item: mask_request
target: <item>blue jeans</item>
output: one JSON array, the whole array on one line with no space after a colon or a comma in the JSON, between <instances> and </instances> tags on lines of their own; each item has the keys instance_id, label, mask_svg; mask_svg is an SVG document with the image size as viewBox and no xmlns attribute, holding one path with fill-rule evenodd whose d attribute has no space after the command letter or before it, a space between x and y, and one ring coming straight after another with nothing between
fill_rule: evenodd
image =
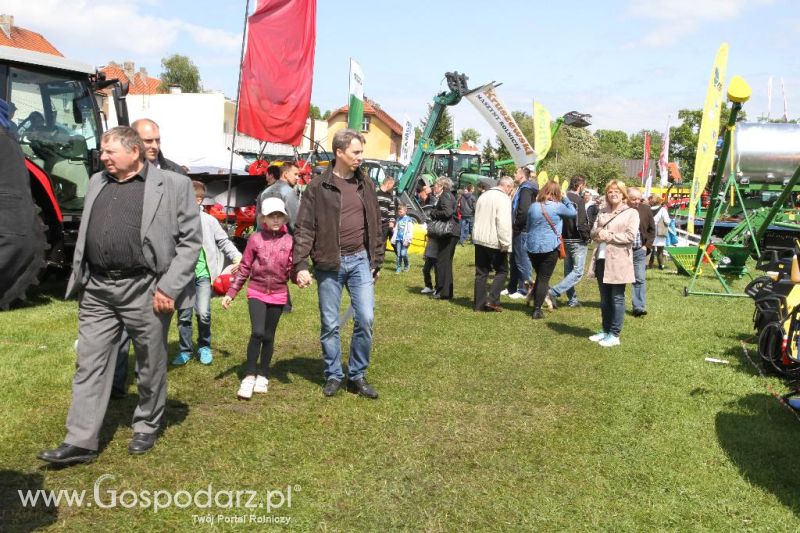
<instances>
[{"instance_id":1,"label":"blue jeans","mask_svg":"<svg viewBox=\"0 0 800 533\"><path fill-rule=\"evenodd\" d=\"M463 217L460 222L460 228L461 230L459 244L463 244L466 239L471 236L473 225L473 217Z\"/></svg>"},{"instance_id":2,"label":"blue jeans","mask_svg":"<svg viewBox=\"0 0 800 533\"><path fill-rule=\"evenodd\" d=\"M527 232L513 233L512 242L512 252L513 256L510 261L510 274L508 290L509 294L516 292L526 292L525 286L525 282L530 280L532 275L532 266L527 251Z\"/></svg>"},{"instance_id":3,"label":"blue jeans","mask_svg":"<svg viewBox=\"0 0 800 533\"><path fill-rule=\"evenodd\" d=\"M645 246L633 251L633 262L635 281L633 285L632 298L633 309L637 311L644 311L646 307L646 264L647 250Z\"/></svg>"},{"instance_id":4,"label":"blue jeans","mask_svg":"<svg viewBox=\"0 0 800 533\"><path fill-rule=\"evenodd\" d=\"M595 264L595 271L598 281L602 322L602 330L619 337L623 326L625 311L625 284L607 284L602 282L604 271L604 266L605 260L597 260Z\"/></svg>"},{"instance_id":5,"label":"blue jeans","mask_svg":"<svg viewBox=\"0 0 800 533\"><path fill-rule=\"evenodd\" d=\"M351 342L349 360L349 380L355 380L363 378L369 363L372 341L374 314L374 283L367 252L362 251L353 255L341 257L339 271L316 271L321 327L320 340L322 348L326 379L332 378L342 381L344 377L342 367L339 316L343 287L348 289L354 313L354 328Z\"/></svg>"},{"instance_id":6,"label":"blue jeans","mask_svg":"<svg viewBox=\"0 0 800 533\"><path fill-rule=\"evenodd\" d=\"M205 347L210 348L211 342L211 310L210 306L211 298L211 282L209 277L194 278L194 281L196 294L194 307L179 310L178 315L179 347L180 352L185 352L192 353L193 349L192 340L193 336L192 321L193 311L197 313L198 331L198 349Z\"/></svg>"},{"instance_id":7,"label":"blue jeans","mask_svg":"<svg viewBox=\"0 0 800 533\"><path fill-rule=\"evenodd\" d=\"M570 303L577 303L577 299L574 287L579 283L584 274L584 269L588 246L578 241L565 241L566 256L564 260L564 278L556 285L549 290L557 297L566 293Z\"/></svg>"},{"instance_id":8,"label":"blue jeans","mask_svg":"<svg viewBox=\"0 0 800 533\"><path fill-rule=\"evenodd\" d=\"M408 247L403 245L402 241L398 241L395 245L396 257L396 268L399 272L403 267L407 270L409 267L408 251Z\"/></svg>"}]
</instances>

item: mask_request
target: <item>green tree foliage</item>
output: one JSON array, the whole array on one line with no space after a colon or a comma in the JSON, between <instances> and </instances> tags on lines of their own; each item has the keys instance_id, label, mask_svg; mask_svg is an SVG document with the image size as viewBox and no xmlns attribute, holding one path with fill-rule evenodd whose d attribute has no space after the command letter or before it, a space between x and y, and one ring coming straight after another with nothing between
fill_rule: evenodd
<instances>
[{"instance_id":1,"label":"green tree foliage","mask_svg":"<svg viewBox=\"0 0 800 533\"><path fill-rule=\"evenodd\" d=\"M553 139L551 148L547 155L545 161L555 157L559 154L563 156L574 153L586 157L594 157L598 155L599 141L586 129L566 126L562 126L558 131Z\"/></svg>"},{"instance_id":2,"label":"green tree foliage","mask_svg":"<svg viewBox=\"0 0 800 533\"><path fill-rule=\"evenodd\" d=\"M561 180L567 179L576 174L581 174L587 178L587 186L594 189L601 190L609 180L623 178L622 167L619 158L611 155L603 154L592 156L585 156L573 152L569 152L552 159L548 156L540 170L546 170L551 179L558 175Z\"/></svg>"},{"instance_id":3,"label":"green tree foliage","mask_svg":"<svg viewBox=\"0 0 800 533\"><path fill-rule=\"evenodd\" d=\"M483 163L488 163L492 161L496 161L496 157L495 150L490 139L485 142L485 144L481 155Z\"/></svg>"},{"instance_id":4,"label":"green tree foliage","mask_svg":"<svg viewBox=\"0 0 800 533\"><path fill-rule=\"evenodd\" d=\"M630 141L627 133L619 130L607 130L599 129L594 134L598 141L598 151L603 154L617 157L623 159L631 158L630 153Z\"/></svg>"},{"instance_id":5,"label":"green tree foliage","mask_svg":"<svg viewBox=\"0 0 800 533\"><path fill-rule=\"evenodd\" d=\"M309 108L309 118L317 120L321 119L322 117L319 107L313 104L311 104Z\"/></svg>"},{"instance_id":6,"label":"green tree foliage","mask_svg":"<svg viewBox=\"0 0 800 533\"><path fill-rule=\"evenodd\" d=\"M645 133L650 133L650 151L649 156L650 160L656 160L660 157L661 149L663 142L663 137L662 133L652 130L642 130L630 137L630 155L629 159L643 159L644 153L644 137Z\"/></svg>"},{"instance_id":7,"label":"green tree foliage","mask_svg":"<svg viewBox=\"0 0 800 533\"><path fill-rule=\"evenodd\" d=\"M331 114L331 110L326 110L322 116L322 120L327 120L329 119Z\"/></svg>"},{"instance_id":8,"label":"green tree foliage","mask_svg":"<svg viewBox=\"0 0 800 533\"><path fill-rule=\"evenodd\" d=\"M702 118L702 109L680 109L677 115L682 124L670 128L670 160L678 164L685 181L691 181L693 175L700 125ZM727 123L730 116L730 109L725 101L721 109L719 126L720 136L723 136L723 128ZM746 120L746 114L741 110L738 116L739 120Z\"/></svg>"},{"instance_id":9,"label":"green tree foliage","mask_svg":"<svg viewBox=\"0 0 800 533\"><path fill-rule=\"evenodd\" d=\"M158 89L162 92L167 92L170 86L179 85L182 91L188 93L196 93L201 92L201 83L199 71L189 57L177 54L174 54L170 56L162 59L161 64L163 70L160 76L161 83Z\"/></svg>"},{"instance_id":10,"label":"green tree foliage","mask_svg":"<svg viewBox=\"0 0 800 533\"><path fill-rule=\"evenodd\" d=\"M477 130L473 128L466 128L461 130L459 137L462 142L470 141L477 144L481 136Z\"/></svg>"},{"instance_id":11,"label":"green tree foliage","mask_svg":"<svg viewBox=\"0 0 800 533\"><path fill-rule=\"evenodd\" d=\"M452 118L446 106L441 113L440 119L431 136L435 146L451 143L453 142L453 129ZM433 104L428 104L428 113L425 118L420 121L420 129L424 131L433 108Z\"/></svg>"}]
</instances>

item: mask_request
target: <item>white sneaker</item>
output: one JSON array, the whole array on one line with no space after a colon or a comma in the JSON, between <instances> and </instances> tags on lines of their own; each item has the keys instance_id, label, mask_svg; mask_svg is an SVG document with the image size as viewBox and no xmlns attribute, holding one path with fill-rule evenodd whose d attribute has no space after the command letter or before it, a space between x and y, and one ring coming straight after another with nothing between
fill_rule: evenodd
<instances>
[{"instance_id":1,"label":"white sneaker","mask_svg":"<svg viewBox=\"0 0 800 533\"><path fill-rule=\"evenodd\" d=\"M509 293L508 289L503 289L500 294L502 296L508 296L509 294Z\"/></svg>"},{"instance_id":2,"label":"white sneaker","mask_svg":"<svg viewBox=\"0 0 800 533\"><path fill-rule=\"evenodd\" d=\"M426 287L420 291L422 295L423 294L430 294L434 292L432 288Z\"/></svg>"},{"instance_id":3,"label":"white sneaker","mask_svg":"<svg viewBox=\"0 0 800 533\"><path fill-rule=\"evenodd\" d=\"M599 345L603 347L611 347L620 345L620 338L612 334L608 334L603 340L599 341Z\"/></svg>"},{"instance_id":4,"label":"white sneaker","mask_svg":"<svg viewBox=\"0 0 800 533\"><path fill-rule=\"evenodd\" d=\"M546 295L544 302L547 307L549 310L553 310L554 306L551 299L550 294Z\"/></svg>"},{"instance_id":5,"label":"white sneaker","mask_svg":"<svg viewBox=\"0 0 800 533\"><path fill-rule=\"evenodd\" d=\"M253 393L264 394L268 392L268 380L265 376L258 375L255 380L254 388L253 389Z\"/></svg>"},{"instance_id":6,"label":"white sneaker","mask_svg":"<svg viewBox=\"0 0 800 533\"><path fill-rule=\"evenodd\" d=\"M513 294L508 295L509 298L515 300L522 299L526 298L526 295L522 293L518 292L514 292Z\"/></svg>"},{"instance_id":7,"label":"white sneaker","mask_svg":"<svg viewBox=\"0 0 800 533\"><path fill-rule=\"evenodd\" d=\"M242 381L239 389L237 393L238 398L244 400L249 400L252 396L256 380L255 376L250 375L245 377Z\"/></svg>"},{"instance_id":8,"label":"white sneaker","mask_svg":"<svg viewBox=\"0 0 800 533\"><path fill-rule=\"evenodd\" d=\"M599 342L603 340L604 340L607 335L607 333L603 331L601 331L589 337L589 340L593 342Z\"/></svg>"}]
</instances>

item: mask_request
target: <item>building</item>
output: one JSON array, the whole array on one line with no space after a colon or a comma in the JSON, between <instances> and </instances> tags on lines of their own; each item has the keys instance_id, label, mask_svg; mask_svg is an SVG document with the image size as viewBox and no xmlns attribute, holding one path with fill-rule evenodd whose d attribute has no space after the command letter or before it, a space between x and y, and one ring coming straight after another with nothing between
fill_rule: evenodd
<instances>
[{"instance_id":1,"label":"building","mask_svg":"<svg viewBox=\"0 0 800 533\"><path fill-rule=\"evenodd\" d=\"M160 79L149 76L145 68L141 67L137 72L133 61L126 61L121 65L111 61L106 66L99 69L106 74L107 79L118 79L122 82L129 84L129 95L151 95L159 93Z\"/></svg>"},{"instance_id":2,"label":"building","mask_svg":"<svg viewBox=\"0 0 800 533\"><path fill-rule=\"evenodd\" d=\"M364 113L361 132L365 137L364 157L373 159L390 160L397 160L400 154L402 138L402 126L375 102L365 97L364 106ZM328 119L328 126L327 139L325 143L326 149L330 151L334 134L338 131L347 127L348 106L344 106L332 112Z\"/></svg>"},{"instance_id":3,"label":"building","mask_svg":"<svg viewBox=\"0 0 800 533\"><path fill-rule=\"evenodd\" d=\"M51 43L40 34L14 25L14 17L10 15L0 14L0 46L6 46L34 51L63 57L59 50L54 47Z\"/></svg>"}]
</instances>

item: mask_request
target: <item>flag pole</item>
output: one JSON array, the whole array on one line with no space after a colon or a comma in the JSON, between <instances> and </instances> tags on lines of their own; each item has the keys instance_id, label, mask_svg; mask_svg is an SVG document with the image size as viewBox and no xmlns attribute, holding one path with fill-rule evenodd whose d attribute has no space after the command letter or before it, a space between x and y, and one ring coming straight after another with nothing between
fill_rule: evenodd
<instances>
[{"instance_id":1,"label":"flag pole","mask_svg":"<svg viewBox=\"0 0 800 533\"><path fill-rule=\"evenodd\" d=\"M241 51L240 56L240 62L237 86L237 90L235 108L234 125L233 129L231 146L230 148L231 152L229 168L226 206L225 213L226 232L229 232L229 212L231 200L232 180L232 169L233 163L235 142L237 133L238 123L239 102L240 100L243 63L247 36L247 25L249 13L249 8L250 0L246 0Z\"/></svg>"}]
</instances>

